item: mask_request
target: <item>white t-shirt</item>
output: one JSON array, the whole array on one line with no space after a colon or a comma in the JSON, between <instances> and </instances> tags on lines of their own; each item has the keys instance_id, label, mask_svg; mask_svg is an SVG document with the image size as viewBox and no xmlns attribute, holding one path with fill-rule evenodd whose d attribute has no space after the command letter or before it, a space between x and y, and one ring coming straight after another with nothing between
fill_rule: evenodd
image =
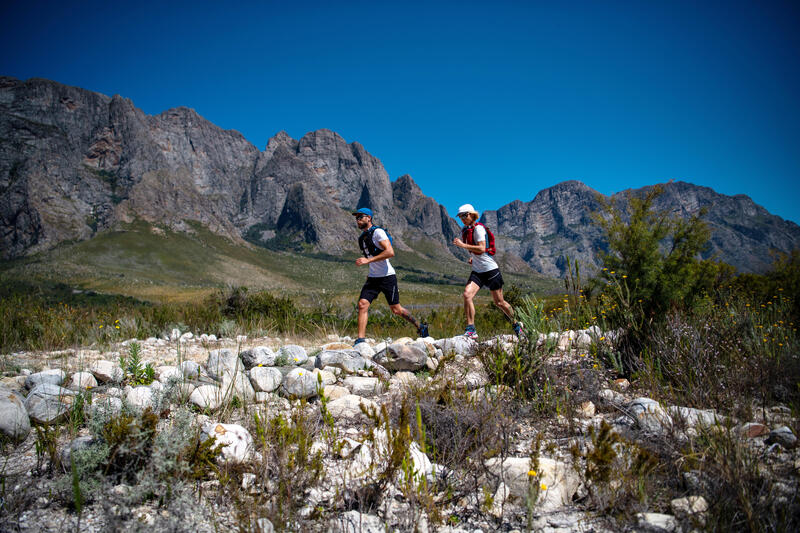
<instances>
[{"instance_id":1,"label":"white t-shirt","mask_svg":"<svg viewBox=\"0 0 800 533\"><path fill-rule=\"evenodd\" d=\"M369 270L368 277L383 277L395 274L395 272L389 260L385 259L380 261L369 263ZM382 248L379 243L382 241L389 240L389 237L383 229L378 228L373 231L372 236L373 242L379 250ZM369 257L373 257L370 254Z\"/></svg>"},{"instance_id":2,"label":"white t-shirt","mask_svg":"<svg viewBox=\"0 0 800 533\"><path fill-rule=\"evenodd\" d=\"M474 254L470 252L472 259L472 270L478 273L487 272L499 268L491 255L485 252L479 255ZM483 241L488 246L485 227L476 225L473 230L473 241L476 245Z\"/></svg>"}]
</instances>

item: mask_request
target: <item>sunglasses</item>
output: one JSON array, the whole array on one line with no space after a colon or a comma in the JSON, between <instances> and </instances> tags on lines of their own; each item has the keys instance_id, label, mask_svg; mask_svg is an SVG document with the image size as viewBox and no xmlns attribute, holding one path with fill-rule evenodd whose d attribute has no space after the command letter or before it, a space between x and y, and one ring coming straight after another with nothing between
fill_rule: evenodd
<instances>
[{"instance_id":1,"label":"sunglasses","mask_svg":"<svg viewBox=\"0 0 800 533\"><path fill-rule=\"evenodd\" d=\"M356 216L355 214L355 219L358 220L359 220L369 215L361 214L357 214Z\"/></svg>"}]
</instances>

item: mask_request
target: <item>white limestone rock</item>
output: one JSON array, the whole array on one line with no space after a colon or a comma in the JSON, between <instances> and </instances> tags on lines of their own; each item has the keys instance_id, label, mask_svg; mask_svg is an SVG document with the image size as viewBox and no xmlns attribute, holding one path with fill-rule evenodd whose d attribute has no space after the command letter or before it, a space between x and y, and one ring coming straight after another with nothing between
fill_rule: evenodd
<instances>
[{"instance_id":1,"label":"white limestone rock","mask_svg":"<svg viewBox=\"0 0 800 533\"><path fill-rule=\"evenodd\" d=\"M18 442L24 440L29 434L31 429L29 416L22 396L16 392L6 389L0 389L0 434L14 441Z\"/></svg>"},{"instance_id":2,"label":"white limestone rock","mask_svg":"<svg viewBox=\"0 0 800 533\"><path fill-rule=\"evenodd\" d=\"M222 452L222 458L224 462L230 462L237 463L242 462L248 459L253 450L253 439L247 430L239 424L224 424L215 422L211 422L203 426L203 432L209 437L215 438L216 442L223 445Z\"/></svg>"},{"instance_id":3,"label":"white limestone rock","mask_svg":"<svg viewBox=\"0 0 800 533\"><path fill-rule=\"evenodd\" d=\"M250 369L250 380L253 387L257 392L273 392L280 386L283 380L283 374L277 368L271 367L259 367L257 366Z\"/></svg>"}]
</instances>

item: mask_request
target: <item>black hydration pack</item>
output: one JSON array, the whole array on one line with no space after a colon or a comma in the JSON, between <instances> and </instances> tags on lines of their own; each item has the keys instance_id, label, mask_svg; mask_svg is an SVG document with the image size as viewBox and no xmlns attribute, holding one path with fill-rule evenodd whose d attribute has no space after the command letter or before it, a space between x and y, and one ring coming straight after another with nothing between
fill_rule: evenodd
<instances>
[{"instance_id":1,"label":"black hydration pack","mask_svg":"<svg viewBox=\"0 0 800 533\"><path fill-rule=\"evenodd\" d=\"M377 229L384 229L388 237L391 245L393 242L392 237L386 229L373 225L367 230L363 231L359 238L359 246L362 252L365 257L374 257L380 254L383 250L373 242L373 232Z\"/></svg>"}]
</instances>

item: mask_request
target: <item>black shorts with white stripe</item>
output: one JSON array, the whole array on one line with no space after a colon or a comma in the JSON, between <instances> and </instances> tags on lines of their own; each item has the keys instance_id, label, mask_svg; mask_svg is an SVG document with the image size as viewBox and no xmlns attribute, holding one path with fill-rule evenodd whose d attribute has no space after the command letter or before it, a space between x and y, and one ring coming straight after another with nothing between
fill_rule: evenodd
<instances>
[{"instance_id":1,"label":"black shorts with white stripe","mask_svg":"<svg viewBox=\"0 0 800 533\"><path fill-rule=\"evenodd\" d=\"M368 277L361 290L360 299L365 299L371 303L380 292L384 294L389 305L395 305L399 303L399 293L396 274L382 277Z\"/></svg>"}]
</instances>

